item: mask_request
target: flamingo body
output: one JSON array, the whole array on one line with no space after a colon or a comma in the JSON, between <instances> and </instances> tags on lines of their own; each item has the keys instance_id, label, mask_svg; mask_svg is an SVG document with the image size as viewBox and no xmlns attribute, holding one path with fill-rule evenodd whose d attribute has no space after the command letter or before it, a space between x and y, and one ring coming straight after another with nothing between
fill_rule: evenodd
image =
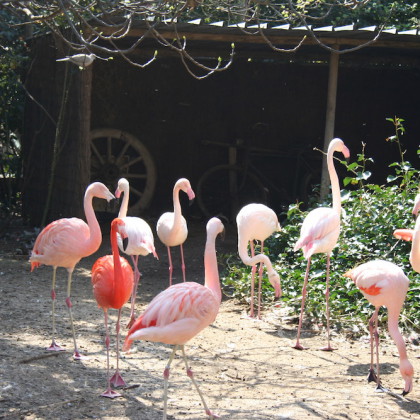
<instances>
[{"instance_id":1,"label":"flamingo body","mask_svg":"<svg viewBox=\"0 0 420 420\"><path fill-rule=\"evenodd\" d=\"M88 186L85 193L84 200L84 207L87 223L80 219L76 218L65 218L54 221L48 225L41 231L36 240L30 257L31 271L43 264L53 266L52 297L52 312L53 336L52 343L48 350L58 351L63 350L60 346L55 343L55 302L56 294L55 290L56 272L57 267L63 267L67 269L68 273L67 296L66 303L69 311L75 351L74 352L74 359L80 359L82 358L78 351L73 323L72 306L70 298L72 275L75 266L81 259L90 255L97 251L102 241L102 236L99 224L95 215L92 204L93 197L97 197L109 201L115 198L103 183L95 182Z\"/></svg>"},{"instance_id":2,"label":"flamingo body","mask_svg":"<svg viewBox=\"0 0 420 420\"><path fill-rule=\"evenodd\" d=\"M250 316L254 317L254 285L255 281L256 265L260 263L259 283L258 292L258 312L257 317L260 318L261 302L261 284L263 265L267 267L268 278L275 290L275 296L279 297L281 293L280 278L277 272L273 268L270 259L262 253L264 241L276 231L280 231L280 226L277 216L273 210L262 204L256 203L252 203L243 207L238 214L236 220L238 231L238 252L244 264L252 266L251 293L251 299ZM254 241L257 240L261 242L261 253L254 256ZM248 243L251 247L251 258L248 253Z\"/></svg>"},{"instance_id":3,"label":"flamingo body","mask_svg":"<svg viewBox=\"0 0 420 420\"><path fill-rule=\"evenodd\" d=\"M187 373L200 396L207 415L212 419L216 417L208 408L203 396L196 383L186 358L184 348L184 344L214 321L218 313L221 301L221 293L217 263L215 245L216 236L223 231L223 225L219 219L213 217L207 224L207 238L204 257L205 273L205 280L204 285L192 282L179 283L169 287L157 295L150 303L147 308L134 323L127 334L123 347L125 351L129 350L133 340L139 339L175 345L164 373L165 384L164 391L164 412L163 419L166 419L167 399L167 387L170 365L178 348L181 348L183 358L187 369Z\"/></svg>"},{"instance_id":4,"label":"flamingo body","mask_svg":"<svg viewBox=\"0 0 420 420\"><path fill-rule=\"evenodd\" d=\"M181 256L181 265L183 276L183 281L186 282L185 269L185 265L183 251L183 243L187 240L188 232L187 223L181 211L181 206L179 198L179 191L183 191L187 194L190 201L195 198L195 194L191 187L189 180L185 178L180 178L175 184L173 191L173 198L174 212L164 212L158 220L156 227L157 234L160 240L167 248L169 264L169 285L172 286L172 277L173 269L171 252L170 248L176 246L180 246Z\"/></svg>"},{"instance_id":5,"label":"flamingo body","mask_svg":"<svg viewBox=\"0 0 420 420\"><path fill-rule=\"evenodd\" d=\"M376 260L362 264L346 273L345 276L351 278L367 300L375 307L375 312L370 321L371 341L371 352L373 348L373 337L375 335L377 360L377 376L373 371L373 356L372 354L370 380L376 380L379 389L382 389L379 377L379 360L377 324L378 311L381 306L387 307L388 311L388 329L390 334L397 346L400 358L400 372L405 382L403 394L404 396L412 390L412 385L414 370L408 359L404 340L398 328L398 319L405 299L409 284L409 280L401 269L393 263L382 260Z\"/></svg>"},{"instance_id":6,"label":"flamingo body","mask_svg":"<svg viewBox=\"0 0 420 420\"><path fill-rule=\"evenodd\" d=\"M327 253L326 282L326 302L327 324L327 335L328 345L322 349L328 351L333 350L330 344L329 317L329 278L330 256L332 250L335 246L339 237L340 229L341 200L338 176L334 167L333 156L335 152L341 152L347 160L350 155L349 150L341 139L335 138L329 144L327 156L327 163L331 184L333 202L332 208L323 207L317 208L309 212L304 221L301 227L300 236L294 247L295 252L302 248L304 257L307 259L307 265L302 293L302 299L298 330L296 343L294 347L299 350L303 350L305 348L299 343L303 317L303 314L312 255L319 253Z\"/></svg>"}]
</instances>

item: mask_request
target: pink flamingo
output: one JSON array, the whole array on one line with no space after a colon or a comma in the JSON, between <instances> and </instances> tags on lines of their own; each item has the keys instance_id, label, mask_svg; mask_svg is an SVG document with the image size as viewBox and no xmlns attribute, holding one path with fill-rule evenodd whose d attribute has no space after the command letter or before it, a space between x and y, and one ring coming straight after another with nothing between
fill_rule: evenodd
<instances>
[{"instance_id":1,"label":"pink flamingo","mask_svg":"<svg viewBox=\"0 0 420 420\"><path fill-rule=\"evenodd\" d=\"M187 361L184 348L184 344L213 322L218 314L221 300L221 291L216 257L215 242L217 235L223 232L223 225L219 219L213 217L207 224L207 237L204 256L205 276L205 286L194 282L179 283L169 287L154 298L141 316L137 319L128 333L122 350L127 351L134 340L139 339L175 345L164 372L164 410L163 419L166 419L167 403L167 389L171 363L175 356L177 350L181 349L183 359L189 376L201 399L207 415L212 419L218 417L210 411L196 382Z\"/></svg>"},{"instance_id":2,"label":"pink flamingo","mask_svg":"<svg viewBox=\"0 0 420 420\"><path fill-rule=\"evenodd\" d=\"M334 350L330 344L329 311L329 278L330 258L331 252L338 240L340 229L341 200L338 176L334 167L333 156L334 152L341 152L347 160L350 155L349 149L345 145L341 139L335 138L330 142L327 154L327 160L328 170L331 182L332 194L332 208L321 207L313 210L306 216L301 228L300 237L294 247L294 252L302 248L304 256L307 260L307 265L302 293L301 309L297 335L297 340L294 348L300 350L306 349L299 342L302 324L303 314L307 290L307 286L312 255L318 253L327 253L326 278L326 308L328 345L321 350L330 351Z\"/></svg>"},{"instance_id":3,"label":"pink flamingo","mask_svg":"<svg viewBox=\"0 0 420 420\"><path fill-rule=\"evenodd\" d=\"M78 360L82 358L77 347L72 311L72 304L70 299L72 276L73 271L76 265L81 259L90 255L97 251L100 246L102 239L101 229L95 215L92 205L92 200L94 196L109 201L115 198L103 183L96 182L88 186L85 193L84 200L84 208L87 224L83 220L76 218L65 218L54 221L45 227L38 236L36 240L30 257L31 267L31 271L43 264L53 266L52 291L51 290L52 303L52 344L46 349L52 351L60 351L65 350L55 342L55 305L56 295L55 288L57 267L62 267L66 268L68 272L67 293L66 304L69 312L74 344L74 358Z\"/></svg>"},{"instance_id":4,"label":"pink flamingo","mask_svg":"<svg viewBox=\"0 0 420 420\"><path fill-rule=\"evenodd\" d=\"M239 211L236 220L238 231L238 250L240 257L244 264L252 266L250 317L254 317L254 291L255 275L258 263L260 263L259 272L258 297L258 311L257 316L260 320L261 298L261 286L263 266L267 267L268 278L275 290L275 296L279 297L281 293L280 279L278 274L273 268L270 259L262 253L264 246L264 241L276 231L280 231L280 226L277 216L273 210L262 204L257 204L253 203L245 206ZM254 256L254 240L261 241L260 254ZM248 254L248 243L250 244L251 252L251 258Z\"/></svg>"},{"instance_id":5,"label":"pink flamingo","mask_svg":"<svg viewBox=\"0 0 420 420\"><path fill-rule=\"evenodd\" d=\"M193 200L195 198L195 194L191 187L189 180L182 178L175 183L173 191L173 198L174 212L166 212L162 214L158 220L156 229L159 239L167 248L169 264L169 286L172 286L172 279L173 267L170 247L180 246L181 258L181 265L183 276L183 281L186 282L183 246L188 234L187 223L181 212L181 207L179 199L179 192L180 190L184 192L188 195L189 200Z\"/></svg>"},{"instance_id":6,"label":"pink flamingo","mask_svg":"<svg viewBox=\"0 0 420 420\"><path fill-rule=\"evenodd\" d=\"M118 234L118 243L120 250L131 256L134 268L134 284L132 289L131 304L131 310L130 319L127 328L131 327L135 319L135 304L138 286L141 274L138 268L138 259L139 255L146 256L151 253L158 259L158 256L155 250L153 233L150 227L146 221L138 217L127 217L128 204L129 198L129 183L125 178L121 178L118 182L118 186L115 193L116 198L120 197L122 192L124 194L118 217L123 219L125 226L125 231L127 236L126 240L127 242L124 247L120 236Z\"/></svg>"},{"instance_id":7,"label":"pink flamingo","mask_svg":"<svg viewBox=\"0 0 420 420\"><path fill-rule=\"evenodd\" d=\"M105 343L107 352L107 390L100 396L111 398L118 397L122 395L111 389L111 384L117 387L126 385L119 371L119 343L120 321L121 313L123 305L128 302L132 292L134 279L133 271L127 260L119 255L117 241L117 231L122 237L126 238L125 225L123 219L117 218L111 222L111 231L110 235L112 250L112 255L107 255L97 259L92 269L92 282L94 295L99 307L103 308L105 321L106 337ZM118 309L118 316L116 326L116 334L117 364L115 373L110 379L109 353L110 341L108 323L108 308Z\"/></svg>"},{"instance_id":8,"label":"pink flamingo","mask_svg":"<svg viewBox=\"0 0 420 420\"><path fill-rule=\"evenodd\" d=\"M351 278L368 301L375 306L375 311L369 322L371 349L371 357L370 372L367 380L377 382L377 390L383 390L380 380L379 367L379 345L378 322L378 313L381 306L386 306L388 310L388 330L396 345L399 353L400 361L400 372L405 382L404 389L402 395L404 396L412 390L414 370L408 359L405 343L398 327L398 320L405 298L408 289L409 281L401 269L394 264L383 260L374 260L359 266L347 272L345 276ZM376 375L373 366L373 338L374 336L376 347Z\"/></svg>"},{"instance_id":9,"label":"pink flamingo","mask_svg":"<svg viewBox=\"0 0 420 420\"><path fill-rule=\"evenodd\" d=\"M417 217L420 209L420 193L415 197L412 213L416 219L415 228L413 229L399 229L395 230L393 235L398 239L402 239L406 241L412 241L412 245L410 255L410 262L412 267L416 272L420 272L420 218Z\"/></svg>"}]
</instances>

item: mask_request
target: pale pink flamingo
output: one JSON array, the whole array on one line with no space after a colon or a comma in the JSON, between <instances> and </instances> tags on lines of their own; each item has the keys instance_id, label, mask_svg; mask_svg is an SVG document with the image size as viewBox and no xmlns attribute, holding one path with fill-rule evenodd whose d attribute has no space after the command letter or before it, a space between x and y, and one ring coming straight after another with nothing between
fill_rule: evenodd
<instances>
[{"instance_id":1,"label":"pale pink flamingo","mask_svg":"<svg viewBox=\"0 0 420 420\"><path fill-rule=\"evenodd\" d=\"M368 381L375 381L377 384L377 390L383 390L380 379L379 368L379 345L378 322L378 313L381 306L387 307L388 311L388 330L396 345L399 353L400 361L400 372L405 382L403 393L403 397L412 390L414 370L408 359L405 343L398 327L398 321L401 309L403 305L408 288L409 280L398 266L390 262L382 260L375 260L363 264L347 272L345 276L351 278L367 300L375 307L375 311L369 322L371 349L371 361ZM375 340L376 348L376 374L373 367L373 340Z\"/></svg>"},{"instance_id":2,"label":"pale pink flamingo","mask_svg":"<svg viewBox=\"0 0 420 420\"><path fill-rule=\"evenodd\" d=\"M195 194L191 187L189 180L182 178L175 183L173 190L173 200L174 212L166 212L159 217L156 229L159 239L167 248L169 264L169 286L172 286L172 279L173 267L170 247L180 246L181 255L181 265L183 276L183 281L186 282L185 267L183 249L183 244L187 238L188 232L186 221L181 212L181 206L179 198L179 191L185 192L188 196L189 200L193 200L195 198Z\"/></svg>"},{"instance_id":3,"label":"pale pink flamingo","mask_svg":"<svg viewBox=\"0 0 420 420\"><path fill-rule=\"evenodd\" d=\"M420 272L420 218L418 217L418 213L420 209L420 193L415 197L412 213L416 220L414 229L398 229L394 231L394 236L398 239L402 239L406 241L412 241L412 245L410 255L410 262L412 267L416 272Z\"/></svg>"},{"instance_id":4,"label":"pale pink flamingo","mask_svg":"<svg viewBox=\"0 0 420 420\"><path fill-rule=\"evenodd\" d=\"M205 276L204 286L194 282L186 282L173 285L164 290L154 298L143 313L135 322L128 333L123 346L124 351L128 351L133 341L139 339L156 342L160 342L175 345L164 372L164 410L163 419L166 419L167 403L167 389L171 363L175 356L177 350L181 349L182 355L188 375L199 394L206 413L212 419L218 417L210 411L196 382L187 361L184 348L184 344L213 322L218 314L222 296L219 279L215 246L215 242L217 235L223 232L223 225L219 219L213 217L207 224L207 237L204 256Z\"/></svg>"},{"instance_id":5,"label":"pale pink flamingo","mask_svg":"<svg viewBox=\"0 0 420 420\"><path fill-rule=\"evenodd\" d=\"M294 348L301 350L305 348L299 343L302 324L305 301L307 290L307 286L312 255L318 253L327 253L326 276L326 303L327 333L328 345L321 350L330 351L334 350L330 344L329 311L329 281L330 259L331 251L336 245L339 236L340 228L341 200L338 176L335 169L333 159L334 152L341 152L347 160L350 156L350 152L341 139L335 138L330 142L327 154L327 164L331 183L332 195L332 208L320 207L309 212L304 221L301 228L300 237L294 247L294 252L302 248L304 256L307 260L307 265L302 293L301 309L297 335L297 340Z\"/></svg>"},{"instance_id":6,"label":"pale pink flamingo","mask_svg":"<svg viewBox=\"0 0 420 420\"><path fill-rule=\"evenodd\" d=\"M110 237L112 250L112 255L108 255L98 258L92 267L92 283L94 295L99 307L103 308L105 321L106 337L105 342L107 354L107 390L100 395L104 397L114 398L122 395L111 389L111 383L116 387L125 386L126 384L119 371L119 338L121 313L123 305L128 302L132 292L134 278L133 271L127 260L119 255L117 241L117 232L124 238L126 238L125 225L123 219L117 218L112 221ZM110 342L108 323L108 308L118 309L118 316L116 326L116 342L117 358L116 371L111 379L110 374L109 352Z\"/></svg>"},{"instance_id":7,"label":"pale pink flamingo","mask_svg":"<svg viewBox=\"0 0 420 420\"><path fill-rule=\"evenodd\" d=\"M280 279L278 274L273 268L269 257L263 254L264 241L276 231L280 231L280 226L277 216L273 210L262 204L251 203L245 206L240 210L236 218L238 233L238 252L243 263L252 267L251 290L250 317L254 317L254 297L255 275L258 263L260 263L259 272L258 297L258 309L257 316L260 320L261 300L261 285L263 268L264 264L267 268L268 279L275 289L275 296L279 297L281 293ZM256 256L254 252L254 240L261 241L261 253ZM248 253L248 242L251 250L251 258Z\"/></svg>"},{"instance_id":8,"label":"pale pink flamingo","mask_svg":"<svg viewBox=\"0 0 420 420\"><path fill-rule=\"evenodd\" d=\"M151 253L158 259L158 256L155 250L153 233L150 227L146 221L138 217L133 217L127 216L129 197L129 183L124 177L118 181L118 185L115 194L116 198L119 198L123 192L123 200L119 212L118 217L123 219L125 226L125 231L127 236L125 245L124 247L120 236L118 234L118 243L120 250L131 256L134 268L134 282L131 299L131 308L130 319L127 328L131 327L135 319L135 304L138 286L141 274L138 268L138 256L146 256Z\"/></svg>"},{"instance_id":9,"label":"pale pink flamingo","mask_svg":"<svg viewBox=\"0 0 420 420\"><path fill-rule=\"evenodd\" d=\"M55 324L55 307L56 293L55 288L57 267L62 267L66 268L68 272L67 293L66 303L69 312L74 344L74 358L78 360L82 358L78 350L73 320L72 309L72 303L70 299L71 290L72 274L76 265L81 259L90 255L97 251L101 244L102 240L101 230L93 209L92 202L93 197L97 197L109 201L115 198L103 183L95 182L88 186L85 193L84 200L84 208L87 224L83 220L76 218L65 218L54 221L45 227L38 236L36 240L30 257L31 267L31 271L43 264L53 266L52 291L51 290L52 303L52 344L46 349L53 351L62 351L64 349L56 343L55 338L56 331Z\"/></svg>"}]
</instances>

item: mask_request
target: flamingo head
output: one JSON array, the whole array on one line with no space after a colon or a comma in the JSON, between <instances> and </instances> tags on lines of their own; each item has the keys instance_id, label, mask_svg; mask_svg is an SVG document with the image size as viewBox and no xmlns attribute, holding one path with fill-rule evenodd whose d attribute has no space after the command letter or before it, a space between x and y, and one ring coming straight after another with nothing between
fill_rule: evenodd
<instances>
[{"instance_id":1,"label":"flamingo head","mask_svg":"<svg viewBox=\"0 0 420 420\"><path fill-rule=\"evenodd\" d=\"M350 157L350 152L349 150L342 140L338 138L333 138L335 139L331 140L329 147L329 149L333 149L334 151L341 152L345 158L345 159L349 159Z\"/></svg>"},{"instance_id":2,"label":"flamingo head","mask_svg":"<svg viewBox=\"0 0 420 420\"><path fill-rule=\"evenodd\" d=\"M415 198L414 202L414 206L412 212L414 219L416 219L420 208L420 194L418 194Z\"/></svg>"},{"instance_id":3,"label":"flamingo head","mask_svg":"<svg viewBox=\"0 0 420 420\"><path fill-rule=\"evenodd\" d=\"M127 179L123 178L122 178L120 179L119 179L117 188L115 192L115 196L116 198L120 198L122 191L125 195L129 190L129 183Z\"/></svg>"},{"instance_id":4,"label":"flamingo head","mask_svg":"<svg viewBox=\"0 0 420 420\"><path fill-rule=\"evenodd\" d=\"M273 272L269 273L268 274L268 278L270 282L274 288L275 292L275 297L278 298L282 295L280 279L278 273L273 270Z\"/></svg>"},{"instance_id":5,"label":"flamingo head","mask_svg":"<svg viewBox=\"0 0 420 420\"><path fill-rule=\"evenodd\" d=\"M414 371L413 367L410 362L406 359L400 362L400 372L405 382L404 390L403 391L402 395L404 396L411 392L413 387L413 381Z\"/></svg>"},{"instance_id":6,"label":"flamingo head","mask_svg":"<svg viewBox=\"0 0 420 420\"><path fill-rule=\"evenodd\" d=\"M187 194L190 201L194 199L195 198L195 194L191 187L190 181L189 180L185 178L181 178L176 182L175 187L181 190Z\"/></svg>"},{"instance_id":7,"label":"flamingo head","mask_svg":"<svg viewBox=\"0 0 420 420\"><path fill-rule=\"evenodd\" d=\"M90 184L87 189L85 195L86 196L96 197L98 198L105 199L109 202L111 200L116 198L114 196L104 184L100 182L95 182L91 184Z\"/></svg>"}]
</instances>

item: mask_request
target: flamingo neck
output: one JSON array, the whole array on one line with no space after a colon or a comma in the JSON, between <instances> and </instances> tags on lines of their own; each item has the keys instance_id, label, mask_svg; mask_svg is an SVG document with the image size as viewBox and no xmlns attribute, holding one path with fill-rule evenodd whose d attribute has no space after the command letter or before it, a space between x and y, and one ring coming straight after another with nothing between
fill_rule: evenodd
<instances>
[{"instance_id":1,"label":"flamingo neck","mask_svg":"<svg viewBox=\"0 0 420 420\"><path fill-rule=\"evenodd\" d=\"M239 236L238 239L238 252L240 257L244 264L251 266L253 266L259 263L262 263L266 266L268 275L275 273L270 260L266 255L262 254L258 254L252 257L249 256L248 251L248 241L244 240Z\"/></svg>"},{"instance_id":2,"label":"flamingo neck","mask_svg":"<svg viewBox=\"0 0 420 420\"><path fill-rule=\"evenodd\" d=\"M412 267L416 272L420 272L420 217L418 217L416 221L414 232L412 240L412 245L410 255L410 262L412 266Z\"/></svg>"},{"instance_id":3,"label":"flamingo neck","mask_svg":"<svg viewBox=\"0 0 420 420\"><path fill-rule=\"evenodd\" d=\"M340 215L341 211L341 196L340 191L339 182L333 159L334 149L329 149L327 157L327 165L331 184L332 196L332 206L335 211Z\"/></svg>"},{"instance_id":4,"label":"flamingo neck","mask_svg":"<svg viewBox=\"0 0 420 420\"><path fill-rule=\"evenodd\" d=\"M388 307L388 331L391 336L397 347L400 359L400 363L405 360L408 360L407 352L405 342L402 336L398 327L398 320L400 311L397 309Z\"/></svg>"},{"instance_id":5,"label":"flamingo neck","mask_svg":"<svg viewBox=\"0 0 420 420\"><path fill-rule=\"evenodd\" d=\"M123 198L118 215L119 218L122 218L127 216L128 207L129 197L129 188L124 187L123 192Z\"/></svg>"},{"instance_id":6,"label":"flamingo neck","mask_svg":"<svg viewBox=\"0 0 420 420\"><path fill-rule=\"evenodd\" d=\"M213 293L219 303L221 302L222 296L219 277L218 267L216 253L215 242L217 234L214 232L208 232L207 237L204 255L205 279L205 286L209 288Z\"/></svg>"},{"instance_id":7,"label":"flamingo neck","mask_svg":"<svg viewBox=\"0 0 420 420\"><path fill-rule=\"evenodd\" d=\"M86 255L89 255L97 251L101 243L102 239L102 233L93 208L92 201L94 196L92 190L88 189L85 194L84 199L84 209L85 215L89 229L90 235L88 239L85 244Z\"/></svg>"},{"instance_id":8,"label":"flamingo neck","mask_svg":"<svg viewBox=\"0 0 420 420\"><path fill-rule=\"evenodd\" d=\"M117 234L117 225L114 221L111 225L111 233L110 237L111 241L111 246L113 258L114 266L114 286L118 281L118 280L122 278L122 270L119 251L118 247Z\"/></svg>"},{"instance_id":9,"label":"flamingo neck","mask_svg":"<svg viewBox=\"0 0 420 420\"><path fill-rule=\"evenodd\" d=\"M181 206L179 198L179 190L180 190L179 186L175 185L173 191L173 197L174 217L174 225L176 225L181 222L182 214Z\"/></svg>"}]
</instances>

